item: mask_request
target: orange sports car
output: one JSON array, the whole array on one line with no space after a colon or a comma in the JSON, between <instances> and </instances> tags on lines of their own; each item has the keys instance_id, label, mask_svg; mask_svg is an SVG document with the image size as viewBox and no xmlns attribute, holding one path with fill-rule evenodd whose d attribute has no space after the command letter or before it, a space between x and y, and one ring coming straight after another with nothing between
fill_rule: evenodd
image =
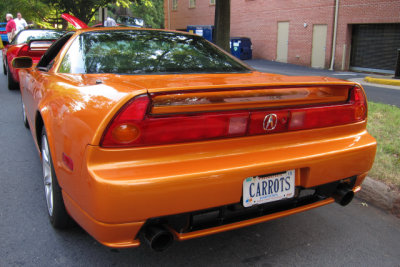
<instances>
[{"instance_id":1,"label":"orange sports car","mask_svg":"<svg viewBox=\"0 0 400 267\"><path fill-rule=\"evenodd\" d=\"M53 43L38 63L32 66L32 62L28 57L15 59L13 65L19 69L24 124L29 127L42 160L44 188L50 222L56 229L71 226L72 219L102 244L116 248L139 246L141 241L146 240L154 250L164 250L174 240L186 240L267 221L325 205L335 201L342 205L349 204L373 164L377 141L366 131L367 115L367 102L363 88L358 84L331 78L315 77L292 77L262 73L252 69L199 36L181 32L130 28L90 28L68 33Z\"/></svg>"}]
</instances>

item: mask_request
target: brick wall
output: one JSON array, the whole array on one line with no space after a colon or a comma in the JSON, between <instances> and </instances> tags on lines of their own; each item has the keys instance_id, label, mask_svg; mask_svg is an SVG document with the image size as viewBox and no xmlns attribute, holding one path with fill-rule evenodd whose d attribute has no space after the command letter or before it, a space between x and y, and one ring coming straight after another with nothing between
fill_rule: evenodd
<instances>
[{"instance_id":1,"label":"brick wall","mask_svg":"<svg viewBox=\"0 0 400 267\"><path fill-rule=\"evenodd\" d=\"M253 0L231 0L231 36L242 36L251 37L253 44L253 57L271 60L275 60L277 51L277 23L283 21L289 21L288 59L288 63L310 66L311 60L313 25L318 24L327 24L327 35L325 59L325 68L329 67L331 56L334 18L335 0ZM337 40L336 44L335 69L348 68L351 42L351 24L370 23L400 23L400 0L340 0ZM170 29L185 29L187 25L214 25L214 12L215 6L209 4L209 0L197 0L196 8L189 8L189 0L178 0L178 10L167 12L168 0L165 0L165 10L166 26L168 26L168 12L170 16ZM342 57L345 49L346 56Z\"/></svg>"},{"instance_id":2,"label":"brick wall","mask_svg":"<svg viewBox=\"0 0 400 267\"><path fill-rule=\"evenodd\" d=\"M343 52L344 44L346 47L344 64L344 69L348 69L350 56L351 40L351 25L354 24L387 23L400 23L400 1L396 0L340 0L340 4L338 24L338 32L336 46L335 65L335 69L341 69L342 67Z\"/></svg>"}]
</instances>

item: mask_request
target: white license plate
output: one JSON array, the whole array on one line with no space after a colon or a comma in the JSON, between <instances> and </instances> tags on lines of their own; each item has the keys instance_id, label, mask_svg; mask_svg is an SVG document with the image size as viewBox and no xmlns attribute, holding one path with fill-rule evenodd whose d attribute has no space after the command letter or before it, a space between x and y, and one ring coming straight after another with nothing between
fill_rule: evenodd
<instances>
[{"instance_id":1,"label":"white license plate","mask_svg":"<svg viewBox=\"0 0 400 267\"><path fill-rule=\"evenodd\" d=\"M282 173L265 176L258 176L246 178L243 182L243 207L249 207L254 205L261 204L276 201L283 199L291 198L294 196L295 188L295 170L289 170Z\"/></svg>"}]
</instances>

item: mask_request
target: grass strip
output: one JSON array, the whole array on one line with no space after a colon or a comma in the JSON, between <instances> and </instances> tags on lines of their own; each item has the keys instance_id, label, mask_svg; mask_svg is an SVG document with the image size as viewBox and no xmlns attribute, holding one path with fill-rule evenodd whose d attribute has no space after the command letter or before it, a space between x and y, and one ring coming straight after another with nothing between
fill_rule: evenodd
<instances>
[{"instance_id":1,"label":"grass strip","mask_svg":"<svg viewBox=\"0 0 400 267\"><path fill-rule=\"evenodd\" d=\"M368 123L367 128L369 133L376 138L378 146L377 147L377 152L374 164L369 174L370 176L387 184L396 186L396 187L400 188L400 108L391 105L369 102L368 105Z\"/></svg>"}]
</instances>

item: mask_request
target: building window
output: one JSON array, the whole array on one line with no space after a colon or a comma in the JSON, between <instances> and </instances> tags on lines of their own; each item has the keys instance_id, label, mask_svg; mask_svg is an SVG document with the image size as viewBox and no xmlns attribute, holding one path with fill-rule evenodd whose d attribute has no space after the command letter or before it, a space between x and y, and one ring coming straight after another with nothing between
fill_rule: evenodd
<instances>
[{"instance_id":1,"label":"building window","mask_svg":"<svg viewBox=\"0 0 400 267\"><path fill-rule=\"evenodd\" d=\"M178 0L172 0L172 10L177 10L178 6Z\"/></svg>"},{"instance_id":2,"label":"building window","mask_svg":"<svg viewBox=\"0 0 400 267\"><path fill-rule=\"evenodd\" d=\"M189 8L195 8L196 6L196 0L189 0Z\"/></svg>"},{"instance_id":3,"label":"building window","mask_svg":"<svg viewBox=\"0 0 400 267\"><path fill-rule=\"evenodd\" d=\"M210 0L210 5L215 5L216 4L216 0Z\"/></svg>"}]
</instances>

